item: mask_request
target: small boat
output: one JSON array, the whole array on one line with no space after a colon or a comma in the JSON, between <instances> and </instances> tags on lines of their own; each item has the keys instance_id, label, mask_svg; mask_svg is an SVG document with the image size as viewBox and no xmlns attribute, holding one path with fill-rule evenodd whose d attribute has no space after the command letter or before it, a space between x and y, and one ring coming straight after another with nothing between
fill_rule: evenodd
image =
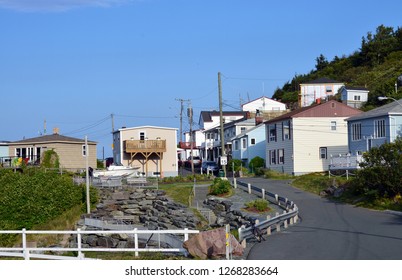
<instances>
[{"instance_id":1,"label":"small boat","mask_svg":"<svg viewBox=\"0 0 402 280\"><path fill-rule=\"evenodd\" d=\"M141 167L134 167L118 165L111 165L105 170L94 170L93 175L94 178L103 177L126 177L138 175L138 169Z\"/></svg>"}]
</instances>

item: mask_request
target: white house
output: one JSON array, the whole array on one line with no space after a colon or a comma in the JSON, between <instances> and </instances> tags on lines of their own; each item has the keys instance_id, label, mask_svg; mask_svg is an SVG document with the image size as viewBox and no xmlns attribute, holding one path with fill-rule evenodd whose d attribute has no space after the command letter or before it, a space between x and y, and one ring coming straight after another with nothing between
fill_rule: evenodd
<instances>
[{"instance_id":1,"label":"white house","mask_svg":"<svg viewBox=\"0 0 402 280\"><path fill-rule=\"evenodd\" d=\"M173 177L178 175L177 154L177 128L172 128L149 126L139 126L141 127L122 128L113 132L113 155L115 163L127 166L134 166L139 167L141 172L147 176Z\"/></svg>"},{"instance_id":2,"label":"white house","mask_svg":"<svg viewBox=\"0 0 402 280\"><path fill-rule=\"evenodd\" d=\"M238 159L243 161L244 166L248 166L251 159L258 156L266 160L266 141L265 124L262 123L238 135L232 139L232 159Z\"/></svg>"},{"instance_id":3,"label":"white house","mask_svg":"<svg viewBox=\"0 0 402 280\"><path fill-rule=\"evenodd\" d=\"M260 112L277 111L284 111L286 110L286 106L285 104L275 100L269 98L265 96L256 99L248 102L242 105L242 111L256 112L258 109Z\"/></svg>"},{"instance_id":4,"label":"white house","mask_svg":"<svg viewBox=\"0 0 402 280\"><path fill-rule=\"evenodd\" d=\"M310 106L318 100L328 100L328 97L337 94L340 89L345 84L340 82L326 78L320 78L309 82L300 84L299 103L299 107L303 107Z\"/></svg>"},{"instance_id":5,"label":"white house","mask_svg":"<svg viewBox=\"0 0 402 280\"><path fill-rule=\"evenodd\" d=\"M281 172L295 175L299 175L314 172L320 172L328 170L331 160L331 155L334 155L348 152L348 132L346 118L360 114L361 111L334 100L325 103L304 107L281 116L272 120L265 122L266 128L266 167Z\"/></svg>"},{"instance_id":6,"label":"white house","mask_svg":"<svg viewBox=\"0 0 402 280\"><path fill-rule=\"evenodd\" d=\"M360 108L363 104L363 103L367 102L369 90L367 88L361 87L349 87L345 86L341 88L341 99L343 103L349 106L356 108Z\"/></svg>"}]
</instances>

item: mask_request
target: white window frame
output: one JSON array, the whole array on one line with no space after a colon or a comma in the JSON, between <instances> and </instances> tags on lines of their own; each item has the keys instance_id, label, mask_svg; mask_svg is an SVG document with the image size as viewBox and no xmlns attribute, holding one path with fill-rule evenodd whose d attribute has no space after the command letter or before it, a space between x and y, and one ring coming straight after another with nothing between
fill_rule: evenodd
<instances>
[{"instance_id":1,"label":"white window frame","mask_svg":"<svg viewBox=\"0 0 402 280\"><path fill-rule=\"evenodd\" d=\"M337 129L337 122L335 121L331 121L331 131L336 131Z\"/></svg>"},{"instance_id":2,"label":"white window frame","mask_svg":"<svg viewBox=\"0 0 402 280\"><path fill-rule=\"evenodd\" d=\"M278 164L283 164L285 163L284 158L284 149L279 149L277 150L278 156Z\"/></svg>"},{"instance_id":3,"label":"white window frame","mask_svg":"<svg viewBox=\"0 0 402 280\"><path fill-rule=\"evenodd\" d=\"M385 119L376 119L378 120L374 120L374 138L378 139L379 138L385 138L386 136L386 123Z\"/></svg>"},{"instance_id":4,"label":"white window frame","mask_svg":"<svg viewBox=\"0 0 402 280\"><path fill-rule=\"evenodd\" d=\"M82 156L85 157L87 156L86 145L84 145L86 144L82 145Z\"/></svg>"},{"instance_id":5,"label":"white window frame","mask_svg":"<svg viewBox=\"0 0 402 280\"><path fill-rule=\"evenodd\" d=\"M327 159L327 147L320 147L319 150L319 155L320 159Z\"/></svg>"},{"instance_id":6,"label":"white window frame","mask_svg":"<svg viewBox=\"0 0 402 280\"><path fill-rule=\"evenodd\" d=\"M247 139L245 138L240 139L242 140L242 144L241 145L242 149L246 149L247 147Z\"/></svg>"},{"instance_id":7,"label":"white window frame","mask_svg":"<svg viewBox=\"0 0 402 280\"><path fill-rule=\"evenodd\" d=\"M351 135L352 141L360 141L362 138L362 132L361 130L362 126L360 122L356 123L352 123L351 126Z\"/></svg>"}]
</instances>

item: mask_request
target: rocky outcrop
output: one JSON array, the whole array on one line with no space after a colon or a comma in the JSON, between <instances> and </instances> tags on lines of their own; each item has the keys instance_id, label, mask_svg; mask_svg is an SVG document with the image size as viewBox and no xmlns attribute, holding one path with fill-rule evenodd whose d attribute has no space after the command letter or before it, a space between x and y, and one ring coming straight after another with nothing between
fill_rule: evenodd
<instances>
[{"instance_id":1,"label":"rocky outcrop","mask_svg":"<svg viewBox=\"0 0 402 280\"><path fill-rule=\"evenodd\" d=\"M199 221L189 209L185 206L174 202L167 197L165 192L160 190L136 189L118 190L102 189L100 193L101 197L101 203L97 205L96 210L92 211L91 215L84 215L84 217L93 219L111 225L119 226L120 225L133 228L144 228L152 230L162 229L195 229ZM96 247L117 248L134 247L133 240L122 233L118 235L83 235L82 240L83 247ZM83 221L81 226L87 230L98 229L93 226L84 225ZM152 241L148 241L147 246L152 246Z\"/></svg>"},{"instance_id":2,"label":"rocky outcrop","mask_svg":"<svg viewBox=\"0 0 402 280\"><path fill-rule=\"evenodd\" d=\"M209 197L204 201L204 205L213 211L216 217L216 221L210 226L216 227L220 227L224 226L228 224L233 228L238 228L245 224L249 223L252 219L251 217L238 210L231 210L232 201L214 197Z\"/></svg>"}]
</instances>

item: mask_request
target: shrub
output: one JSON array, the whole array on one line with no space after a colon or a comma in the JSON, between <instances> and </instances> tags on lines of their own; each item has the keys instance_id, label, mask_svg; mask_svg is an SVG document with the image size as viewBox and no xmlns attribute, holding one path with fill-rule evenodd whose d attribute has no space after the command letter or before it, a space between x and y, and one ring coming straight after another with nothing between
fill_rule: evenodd
<instances>
[{"instance_id":1,"label":"shrub","mask_svg":"<svg viewBox=\"0 0 402 280\"><path fill-rule=\"evenodd\" d=\"M245 205L247 208L251 210L256 209L258 211L263 212L268 210L269 209L268 205L268 201L267 201L263 199L256 199L256 200L248 202Z\"/></svg>"},{"instance_id":2,"label":"shrub","mask_svg":"<svg viewBox=\"0 0 402 280\"><path fill-rule=\"evenodd\" d=\"M41 164L41 167L48 168L59 168L60 166L59 157L57 153L52 149L53 150L48 150L44 152L43 157Z\"/></svg>"},{"instance_id":3,"label":"shrub","mask_svg":"<svg viewBox=\"0 0 402 280\"><path fill-rule=\"evenodd\" d=\"M209 194L214 195L220 195L224 194L229 193L232 187L229 181L225 180L223 180L220 178L215 178L213 183L209 188Z\"/></svg>"},{"instance_id":4,"label":"shrub","mask_svg":"<svg viewBox=\"0 0 402 280\"><path fill-rule=\"evenodd\" d=\"M238 159L233 159L229 160L227 167L228 165L228 171L232 171L236 172L239 171L242 165L242 161ZM234 166L234 171L233 169Z\"/></svg>"},{"instance_id":5,"label":"shrub","mask_svg":"<svg viewBox=\"0 0 402 280\"><path fill-rule=\"evenodd\" d=\"M252 170L255 170L259 168L264 168L265 166L265 160L262 158L258 156L257 156L252 159L251 160L249 164L249 165Z\"/></svg>"}]
</instances>

